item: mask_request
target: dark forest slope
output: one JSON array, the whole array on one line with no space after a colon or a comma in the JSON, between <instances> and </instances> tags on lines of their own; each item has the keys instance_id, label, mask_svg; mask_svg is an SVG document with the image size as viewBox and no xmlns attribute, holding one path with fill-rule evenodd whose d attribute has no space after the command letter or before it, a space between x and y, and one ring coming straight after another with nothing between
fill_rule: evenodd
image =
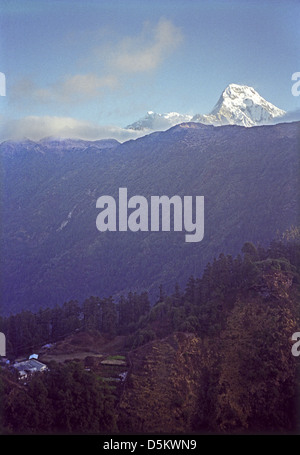
<instances>
[{"instance_id":1,"label":"dark forest slope","mask_svg":"<svg viewBox=\"0 0 300 455\"><path fill-rule=\"evenodd\" d=\"M119 144L115 142L50 141L14 143L8 142L1 144L2 202L1 270L2 274L2 313L15 312L25 308L34 310L73 298L81 300L90 295L110 296L133 291L147 290L155 299L161 282L168 291L176 281L183 284L191 274L200 274L206 264L221 252L236 254L245 241L266 244L277 234L297 223L297 191L299 167L299 123L247 128L235 126L216 127L190 123L177 126L165 132L155 133L137 140ZM100 233L96 228L96 218L99 212L96 208L96 199L103 194L117 197L119 187L128 187L128 196L143 195L149 199L151 195L200 195L205 197L205 239L198 243L185 243L184 232L112 232Z\"/></svg>"}]
</instances>

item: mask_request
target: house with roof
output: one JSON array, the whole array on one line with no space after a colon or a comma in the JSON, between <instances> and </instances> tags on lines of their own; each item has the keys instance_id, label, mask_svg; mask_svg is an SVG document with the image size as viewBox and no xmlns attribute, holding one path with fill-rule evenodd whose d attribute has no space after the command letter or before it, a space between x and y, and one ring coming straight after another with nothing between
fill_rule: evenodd
<instances>
[{"instance_id":1,"label":"house with roof","mask_svg":"<svg viewBox=\"0 0 300 455\"><path fill-rule=\"evenodd\" d=\"M48 370L48 367L44 364L36 359L32 358L27 360L19 362L15 362L12 366L17 372L20 379L24 379L33 374L43 372Z\"/></svg>"}]
</instances>

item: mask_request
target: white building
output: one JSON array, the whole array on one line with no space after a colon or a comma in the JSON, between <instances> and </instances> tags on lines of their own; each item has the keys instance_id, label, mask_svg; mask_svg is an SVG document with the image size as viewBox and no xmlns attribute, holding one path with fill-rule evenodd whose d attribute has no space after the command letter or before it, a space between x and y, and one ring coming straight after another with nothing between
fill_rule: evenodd
<instances>
[{"instance_id":1,"label":"white building","mask_svg":"<svg viewBox=\"0 0 300 455\"><path fill-rule=\"evenodd\" d=\"M18 373L20 378L22 378L22 379L27 377L31 374L38 372L42 372L48 370L47 366L34 358L20 362L15 362L12 366L13 368L17 370Z\"/></svg>"}]
</instances>

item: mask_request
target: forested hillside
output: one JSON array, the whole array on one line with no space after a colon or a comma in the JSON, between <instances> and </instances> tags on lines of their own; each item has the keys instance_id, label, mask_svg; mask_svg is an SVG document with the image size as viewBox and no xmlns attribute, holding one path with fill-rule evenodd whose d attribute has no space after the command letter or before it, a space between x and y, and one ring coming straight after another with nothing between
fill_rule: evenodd
<instances>
[{"instance_id":1,"label":"forested hillside","mask_svg":"<svg viewBox=\"0 0 300 455\"><path fill-rule=\"evenodd\" d=\"M190 275L199 276L218 253L237 255L246 240L266 246L277 233L297 224L297 192L299 173L299 123L282 124L247 128L236 126L214 126L192 123L176 126L165 132L154 133L134 141L119 144L115 141L100 141L92 142L71 140L61 141L52 140L15 142L4 142L0 146L2 181L2 205L1 266L2 278L1 314L6 315L28 310L35 312L42 308L53 307L71 299L83 300L88 295L104 295L118 297L122 294L147 291L151 302L157 301L160 283L169 295L176 281L183 288ZM96 227L97 210L96 201L101 195L110 195L117 200L120 187L128 188L128 196L141 195L148 199L152 196L204 196L204 239L197 243L186 243L184 232L156 232L99 232Z\"/></svg>"},{"instance_id":2,"label":"forested hillside","mask_svg":"<svg viewBox=\"0 0 300 455\"><path fill-rule=\"evenodd\" d=\"M92 296L81 302L70 301L53 309L33 313L26 311L0 320L0 330L6 333L8 341L8 355L10 359L38 350L45 343L57 343L71 333L85 333L92 337L101 335L111 343L121 337L123 341L123 354L127 357L128 374L120 389L112 388L101 376L101 370L91 367L87 371L82 360L63 363L50 362L48 372L34 376L26 385L21 384L7 368L1 368L2 420L2 432L54 433L94 432L195 433L268 432L283 433L299 431L299 361L291 354L292 334L299 329L299 271L300 246L298 229L294 228L267 248L258 247L248 241L236 257L223 254L207 265L201 277L190 277L183 290L175 282L173 293L166 293L161 286L157 302L151 308L146 294L129 293L116 301L110 298ZM90 353L89 365L96 365L96 354Z\"/></svg>"}]
</instances>

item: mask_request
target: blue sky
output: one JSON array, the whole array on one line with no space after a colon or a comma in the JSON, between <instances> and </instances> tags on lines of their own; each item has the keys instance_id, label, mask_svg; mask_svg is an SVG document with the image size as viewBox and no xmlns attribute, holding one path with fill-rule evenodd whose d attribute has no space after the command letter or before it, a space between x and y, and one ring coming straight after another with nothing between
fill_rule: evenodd
<instances>
[{"instance_id":1,"label":"blue sky","mask_svg":"<svg viewBox=\"0 0 300 455\"><path fill-rule=\"evenodd\" d=\"M300 70L300 1L296 0L159 0L86 0L2 0L0 8L0 71L6 74L6 97L0 97L0 139L6 139L10 136L25 136L36 139L42 136L63 133L93 139L105 137L128 138L122 128L143 116L149 110L162 113L173 111L187 114L208 113L214 106L224 88L230 83L251 85L266 99L286 111L299 109L299 98L291 95L292 74Z\"/></svg>"}]
</instances>

